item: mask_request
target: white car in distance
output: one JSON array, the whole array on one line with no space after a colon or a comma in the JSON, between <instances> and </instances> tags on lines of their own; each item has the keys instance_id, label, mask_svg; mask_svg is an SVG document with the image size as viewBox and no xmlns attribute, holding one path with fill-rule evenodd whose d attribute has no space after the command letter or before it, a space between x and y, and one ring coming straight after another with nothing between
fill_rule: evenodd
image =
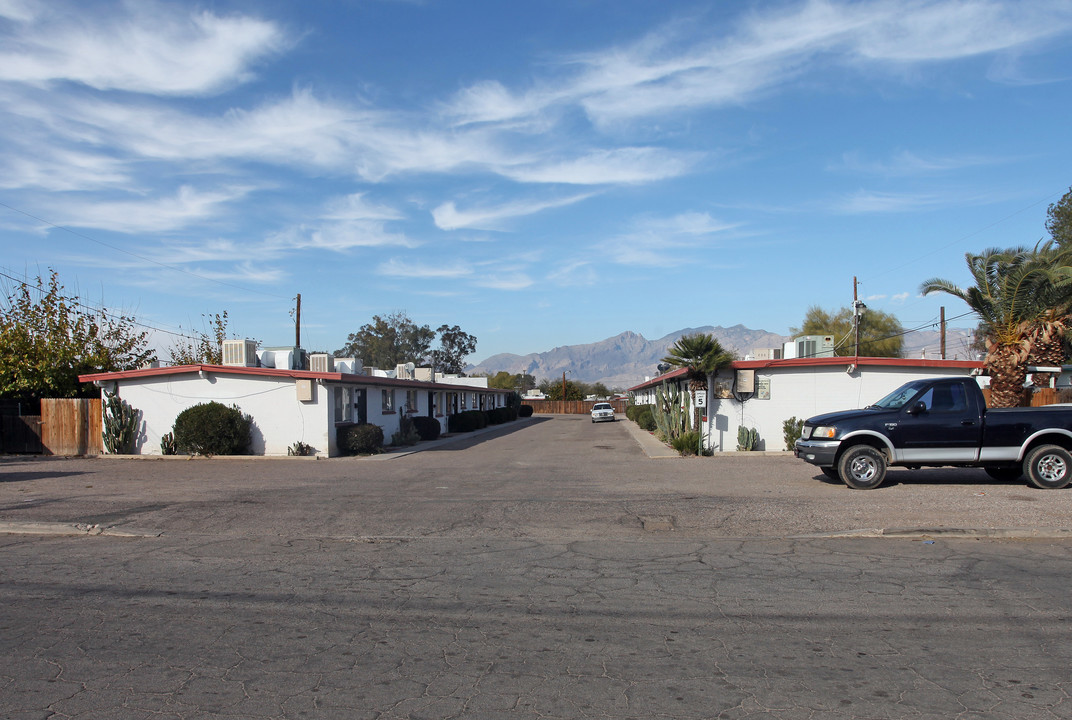
<instances>
[{"instance_id":1,"label":"white car in distance","mask_svg":"<svg viewBox=\"0 0 1072 720\"><path fill-rule=\"evenodd\" d=\"M608 421L613 422L615 421L615 415L613 407L610 403L601 402L603 403L596 403L593 407L591 413L592 422Z\"/></svg>"}]
</instances>

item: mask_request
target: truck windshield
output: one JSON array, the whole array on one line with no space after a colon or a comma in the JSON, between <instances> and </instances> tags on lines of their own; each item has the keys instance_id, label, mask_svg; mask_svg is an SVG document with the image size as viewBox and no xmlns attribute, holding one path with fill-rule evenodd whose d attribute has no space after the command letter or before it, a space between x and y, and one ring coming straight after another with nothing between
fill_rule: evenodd
<instances>
[{"instance_id":1,"label":"truck windshield","mask_svg":"<svg viewBox=\"0 0 1072 720\"><path fill-rule=\"evenodd\" d=\"M907 403L924 387L928 385L931 381L918 381L910 382L900 387L877 402L877 403L868 407L893 410L899 409Z\"/></svg>"}]
</instances>

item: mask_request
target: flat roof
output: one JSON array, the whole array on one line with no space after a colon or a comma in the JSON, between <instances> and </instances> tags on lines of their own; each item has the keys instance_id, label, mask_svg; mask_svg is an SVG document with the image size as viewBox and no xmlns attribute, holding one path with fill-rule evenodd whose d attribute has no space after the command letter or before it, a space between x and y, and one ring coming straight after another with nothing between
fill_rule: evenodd
<instances>
[{"instance_id":1,"label":"flat roof","mask_svg":"<svg viewBox=\"0 0 1072 720\"><path fill-rule=\"evenodd\" d=\"M765 360L735 360L728 368L733 370L744 369L769 369L844 366L854 364L858 366L915 368L958 369L969 371L983 368L982 361L924 359L844 356L831 357L800 358ZM651 387L687 374L686 368L679 368L628 389L634 391Z\"/></svg>"},{"instance_id":2,"label":"flat roof","mask_svg":"<svg viewBox=\"0 0 1072 720\"><path fill-rule=\"evenodd\" d=\"M195 364L88 374L79 376L79 382L115 381L197 373L208 373L277 378L308 379L350 384L447 390L462 392L478 392L513 393L509 390L456 384L343 373L225 365Z\"/></svg>"}]
</instances>

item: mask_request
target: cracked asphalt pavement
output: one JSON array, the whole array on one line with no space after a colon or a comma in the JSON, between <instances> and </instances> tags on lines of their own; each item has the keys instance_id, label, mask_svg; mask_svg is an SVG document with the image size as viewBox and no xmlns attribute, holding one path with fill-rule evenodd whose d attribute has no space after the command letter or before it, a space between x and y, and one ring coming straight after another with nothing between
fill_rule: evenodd
<instances>
[{"instance_id":1,"label":"cracked asphalt pavement","mask_svg":"<svg viewBox=\"0 0 1072 720\"><path fill-rule=\"evenodd\" d=\"M585 417L537 418L408 454L368 458L260 460L0 459L0 717L7 718L807 718L1072 718L1069 689L1072 558L1068 533L1072 491L1041 491L963 470L892 471L886 487L853 492L787 455L652 460L623 423L591 425Z\"/></svg>"}]
</instances>

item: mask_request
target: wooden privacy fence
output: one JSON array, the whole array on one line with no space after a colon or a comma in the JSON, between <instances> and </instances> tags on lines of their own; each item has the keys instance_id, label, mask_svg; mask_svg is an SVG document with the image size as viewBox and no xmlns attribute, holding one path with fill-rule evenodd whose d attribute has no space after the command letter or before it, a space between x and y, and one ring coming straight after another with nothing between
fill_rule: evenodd
<instances>
[{"instance_id":1,"label":"wooden privacy fence","mask_svg":"<svg viewBox=\"0 0 1072 720\"><path fill-rule=\"evenodd\" d=\"M41 399L41 442L44 454L59 455L98 455L103 453L102 428L102 401L98 398L92 399Z\"/></svg>"},{"instance_id":2,"label":"wooden privacy fence","mask_svg":"<svg viewBox=\"0 0 1072 720\"><path fill-rule=\"evenodd\" d=\"M1072 403L1072 389L1065 389L1041 388L1033 391L1029 390L1025 390L1024 399L1020 406L1039 407L1060 403ZM987 406L990 407L990 389L986 387L982 390Z\"/></svg>"},{"instance_id":3,"label":"wooden privacy fence","mask_svg":"<svg viewBox=\"0 0 1072 720\"><path fill-rule=\"evenodd\" d=\"M2 415L0 419L0 453L7 454L39 454L43 452L40 434L41 417L37 415Z\"/></svg>"},{"instance_id":4,"label":"wooden privacy fence","mask_svg":"<svg viewBox=\"0 0 1072 720\"><path fill-rule=\"evenodd\" d=\"M597 402L607 402L612 405L616 413L624 413L628 400L598 401L563 401L541 400L523 399L522 404L531 405L535 414L579 414L586 415L590 414L593 406Z\"/></svg>"}]
</instances>

